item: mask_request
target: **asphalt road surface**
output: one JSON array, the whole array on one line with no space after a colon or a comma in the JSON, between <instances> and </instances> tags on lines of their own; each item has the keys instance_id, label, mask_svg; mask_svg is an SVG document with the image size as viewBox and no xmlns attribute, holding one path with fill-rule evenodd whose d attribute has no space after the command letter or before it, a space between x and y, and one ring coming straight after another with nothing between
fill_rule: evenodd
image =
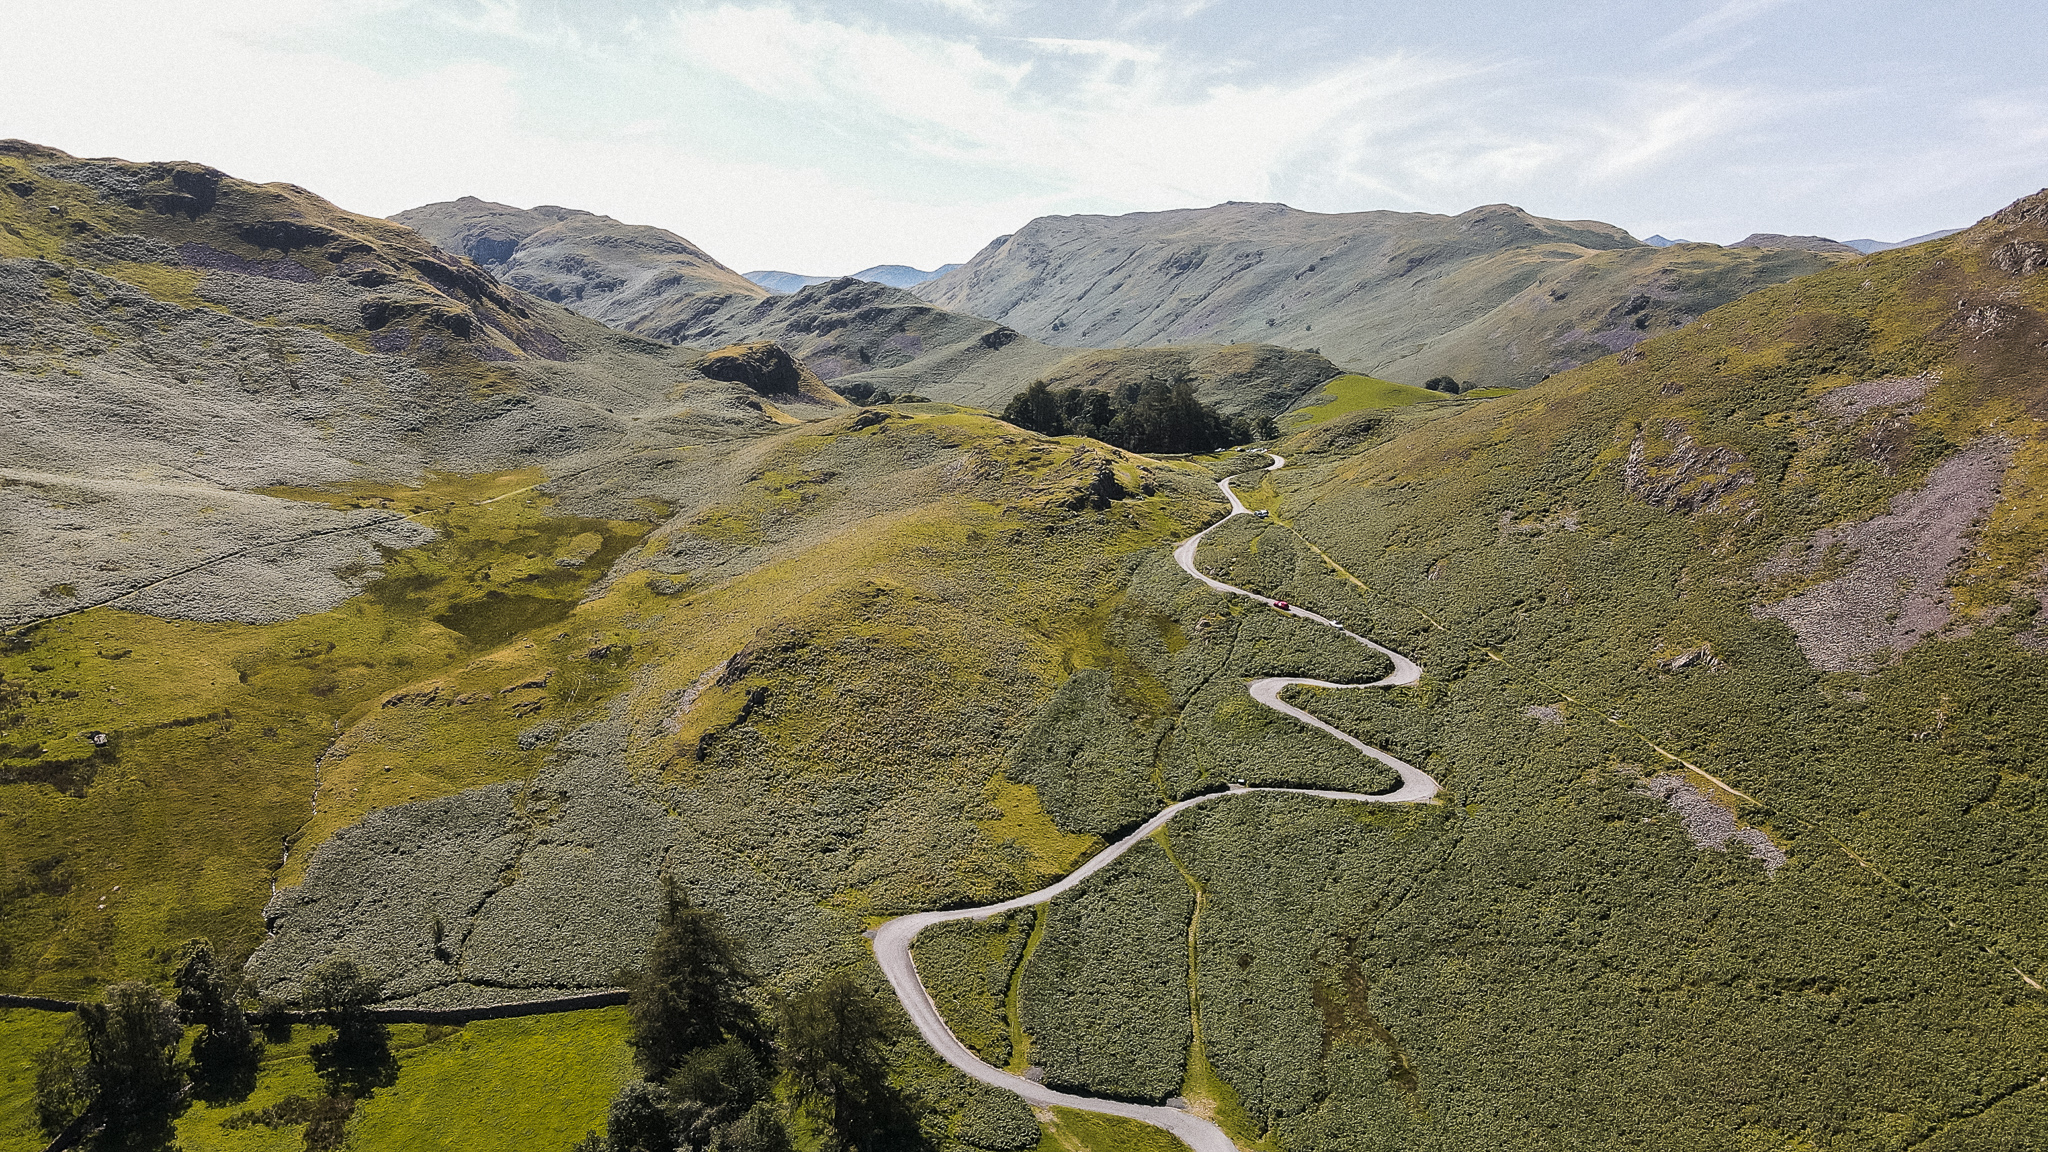
<instances>
[{"instance_id":1,"label":"asphalt road surface","mask_svg":"<svg viewBox=\"0 0 2048 1152\"><path fill-rule=\"evenodd\" d=\"M1418 682L1422 670L1413 661L1304 608L1290 605L1285 611L1330 629L1391 659L1391 674L1367 684L1342 684L1305 678L1275 677L1252 681L1247 687L1254 700L1345 743L1394 769L1402 781L1395 791L1373 795L1310 789L1238 786L1175 803L1053 885L988 907L911 914L885 922L873 934L873 950L895 993L923 1037L949 1064L982 1083L1012 1091L1033 1105L1054 1106L1125 1117L1165 1129L1195 1152L1237 1152L1237 1146L1217 1125L1190 1112L1168 1107L1136 1104L1061 1092L983 1062L953 1035L918 976L911 949L918 932L931 925L956 920L979 920L1049 901L1079 885L1189 808L1234 796L1260 792L1290 793L1343 802L1408 803L1431 800L1440 786L1426 773L1383 751L1367 745L1280 699L1281 693L1295 685L1345 689L1405 686ZM1218 484L1232 509L1226 517L1178 545L1174 554L1179 566L1213 590L1273 604L1271 598L1226 584L1201 573L1194 560L1201 538L1232 517L1249 514L1226 478ZM1267 472L1284 466L1284 459L1274 454Z\"/></svg>"}]
</instances>

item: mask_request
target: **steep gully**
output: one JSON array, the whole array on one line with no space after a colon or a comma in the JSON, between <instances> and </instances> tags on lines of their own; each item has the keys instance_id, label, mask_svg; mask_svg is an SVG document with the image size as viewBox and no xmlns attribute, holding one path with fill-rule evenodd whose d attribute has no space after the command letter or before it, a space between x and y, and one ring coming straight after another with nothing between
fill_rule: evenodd
<instances>
[{"instance_id":1,"label":"steep gully","mask_svg":"<svg viewBox=\"0 0 2048 1152\"><path fill-rule=\"evenodd\" d=\"M1168 1131L1195 1152L1236 1152L1237 1146L1218 1125L1193 1113L1170 1107L1141 1105L1062 1092L980 1061L950 1030L918 976L911 948L919 932L935 923L981 919L1048 902L1083 883L1187 809L1226 797L1258 792L1292 793L1343 802L1410 803L1431 800L1440 786L1426 773L1325 723L1280 699L1281 693L1296 685L1326 688L1404 687L1418 682L1422 669L1409 659L1302 607L1289 605L1284 611L1332 630L1387 657L1394 664L1388 676L1366 684L1342 684L1308 678L1272 677L1252 681L1247 688L1256 701L1337 739L1395 770L1401 782L1395 791L1374 795L1312 789L1233 786L1224 792L1201 795L1171 805L1058 882L1030 894L988 906L913 914L886 921L873 934L873 950L895 993L923 1037L949 1064L982 1083L1012 1091L1033 1105L1061 1107L1130 1118ZM1202 538L1226 521L1250 511L1232 490L1232 476L1218 483L1231 508L1225 517L1176 546L1174 556L1181 568L1213 590L1279 606L1265 596L1218 581L1200 571L1195 557ZM1269 472L1284 467L1285 459L1273 454Z\"/></svg>"}]
</instances>

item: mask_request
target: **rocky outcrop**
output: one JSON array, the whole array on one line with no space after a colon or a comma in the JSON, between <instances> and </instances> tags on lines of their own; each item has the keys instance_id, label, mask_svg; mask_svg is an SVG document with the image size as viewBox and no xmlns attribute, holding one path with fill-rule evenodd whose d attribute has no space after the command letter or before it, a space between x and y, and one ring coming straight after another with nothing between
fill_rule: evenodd
<instances>
[{"instance_id":1,"label":"rocky outcrop","mask_svg":"<svg viewBox=\"0 0 2048 1152\"><path fill-rule=\"evenodd\" d=\"M1623 488L1645 503L1687 513L1728 510L1720 501L1755 482L1744 455L1724 446L1702 449L1688 429L1674 421L1640 427L1631 443L1622 472Z\"/></svg>"},{"instance_id":2,"label":"rocky outcrop","mask_svg":"<svg viewBox=\"0 0 2048 1152\"><path fill-rule=\"evenodd\" d=\"M1763 830L1742 823L1733 812L1717 803L1681 775L1669 774L1649 778L1632 790L1636 794L1661 799L1679 817L1688 838L1702 851L1725 852L1734 844L1744 845L1748 855L1762 861L1767 872L1774 872L1789 860L1788 853L1774 842Z\"/></svg>"},{"instance_id":3,"label":"rocky outcrop","mask_svg":"<svg viewBox=\"0 0 2048 1152\"><path fill-rule=\"evenodd\" d=\"M789 355L773 342L764 341L730 346L710 352L699 363L699 371L712 378L745 384L755 392L764 396L791 395L798 392L803 382L803 370Z\"/></svg>"},{"instance_id":4,"label":"rocky outcrop","mask_svg":"<svg viewBox=\"0 0 2048 1152\"><path fill-rule=\"evenodd\" d=\"M1782 621L1794 631L1803 652L1815 667L1830 671L1866 670L1949 625L1954 606L1946 578L1965 553L1970 531L1998 499L2000 483L2014 450L2011 442L1988 437L1936 464L1923 484L1894 498L1885 512L1866 520L1822 529L1806 541L1794 542L1757 573L1766 579L1815 573L1833 556L1847 556L1846 570L1789 597L1755 609L1756 616Z\"/></svg>"},{"instance_id":5,"label":"rocky outcrop","mask_svg":"<svg viewBox=\"0 0 2048 1152\"><path fill-rule=\"evenodd\" d=\"M761 341L728 346L705 355L696 365L698 371L709 378L742 384L763 397L788 401L802 401L830 406L850 406L848 402L773 341Z\"/></svg>"}]
</instances>

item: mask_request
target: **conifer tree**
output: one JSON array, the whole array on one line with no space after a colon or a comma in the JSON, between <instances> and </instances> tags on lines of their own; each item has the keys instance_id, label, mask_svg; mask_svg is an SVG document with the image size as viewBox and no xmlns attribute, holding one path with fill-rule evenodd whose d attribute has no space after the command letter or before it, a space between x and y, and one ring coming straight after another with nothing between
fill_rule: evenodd
<instances>
[{"instance_id":1,"label":"conifer tree","mask_svg":"<svg viewBox=\"0 0 2048 1152\"><path fill-rule=\"evenodd\" d=\"M758 1041L753 1015L741 995L749 978L735 941L725 932L718 914L692 905L679 887L670 880L665 890L665 907L643 970L628 977L630 1042L642 1074L650 1081L661 1080L677 1069L688 1054L733 1038Z\"/></svg>"}]
</instances>

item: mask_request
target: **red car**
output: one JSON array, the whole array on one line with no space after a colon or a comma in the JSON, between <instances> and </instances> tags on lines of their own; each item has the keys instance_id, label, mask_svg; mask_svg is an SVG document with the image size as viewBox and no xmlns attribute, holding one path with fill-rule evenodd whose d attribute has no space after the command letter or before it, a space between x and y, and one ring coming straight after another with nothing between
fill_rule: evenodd
<instances>
[{"instance_id":1,"label":"red car","mask_svg":"<svg viewBox=\"0 0 2048 1152\"><path fill-rule=\"evenodd\" d=\"M1290 606L1288 602L1284 601L1274 601L1272 606L1279 610L1286 611L1290 610Z\"/></svg>"}]
</instances>

